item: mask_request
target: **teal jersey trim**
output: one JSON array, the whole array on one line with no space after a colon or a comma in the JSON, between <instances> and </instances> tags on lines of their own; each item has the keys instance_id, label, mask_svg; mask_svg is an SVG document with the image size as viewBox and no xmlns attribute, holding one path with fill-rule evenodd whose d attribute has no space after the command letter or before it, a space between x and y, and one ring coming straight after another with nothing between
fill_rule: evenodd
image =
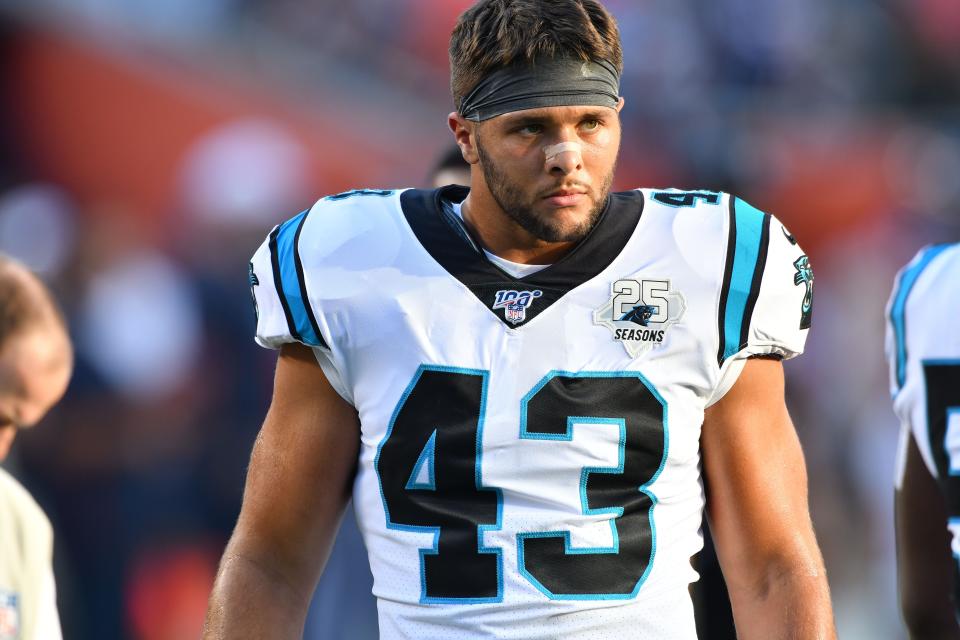
<instances>
[{"instance_id":1,"label":"teal jersey trim","mask_svg":"<svg viewBox=\"0 0 960 640\"><path fill-rule=\"evenodd\" d=\"M435 468L435 455L437 430L434 430L418 459L407 483L405 487L406 490L427 490L436 491ZM422 482L418 480L424 471L426 467L426 481Z\"/></svg>"},{"instance_id":2,"label":"teal jersey trim","mask_svg":"<svg viewBox=\"0 0 960 640\"><path fill-rule=\"evenodd\" d=\"M280 279L277 289L289 311L288 322L292 323L291 334L308 346L317 347L327 347L322 337L310 304L298 250L300 234L310 211L305 211L282 225L276 231L274 247Z\"/></svg>"},{"instance_id":3,"label":"teal jersey trim","mask_svg":"<svg viewBox=\"0 0 960 640\"><path fill-rule=\"evenodd\" d=\"M721 296L721 351L719 359L721 364L746 346L754 307L756 303L766 262L770 217L742 200L731 197L730 234L729 239L727 271Z\"/></svg>"},{"instance_id":4,"label":"teal jersey trim","mask_svg":"<svg viewBox=\"0 0 960 640\"><path fill-rule=\"evenodd\" d=\"M906 364L907 352L905 332L906 328L906 305L910 294L914 286L921 275L933 260L945 250L955 245L947 244L931 246L923 250L914 263L903 271L895 288L895 292L890 311L890 321L894 332L896 352L896 370L897 392L904 386L906 377Z\"/></svg>"}]
</instances>

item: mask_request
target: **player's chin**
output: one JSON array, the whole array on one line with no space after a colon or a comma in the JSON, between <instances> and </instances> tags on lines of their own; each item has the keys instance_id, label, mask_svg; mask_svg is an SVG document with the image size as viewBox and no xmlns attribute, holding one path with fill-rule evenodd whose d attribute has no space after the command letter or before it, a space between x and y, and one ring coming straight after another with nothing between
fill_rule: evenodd
<instances>
[{"instance_id":1,"label":"player's chin","mask_svg":"<svg viewBox=\"0 0 960 640\"><path fill-rule=\"evenodd\" d=\"M540 217L541 223L540 239L552 242L577 242L583 239L592 229L592 208L584 211L573 211L565 209L551 211Z\"/></svg>"}]
</instances>

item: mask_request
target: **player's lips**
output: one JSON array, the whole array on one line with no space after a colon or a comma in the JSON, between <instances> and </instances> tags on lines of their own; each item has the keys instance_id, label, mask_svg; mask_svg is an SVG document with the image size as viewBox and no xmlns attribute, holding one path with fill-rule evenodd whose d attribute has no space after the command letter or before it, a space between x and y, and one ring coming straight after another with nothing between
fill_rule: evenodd
<instances>
[{"instance_id":1,"label":"player's lips","mask_svg":"<svg viewBox=\"0 0 960 640\"><path fill-rule=\"evenodd\" d=\"M569 207L579 205L587 195L586 191L578 190L563 189L555 191L547 195L544 199L554 206L559 207Z\"/></svg>"}]
</instances>

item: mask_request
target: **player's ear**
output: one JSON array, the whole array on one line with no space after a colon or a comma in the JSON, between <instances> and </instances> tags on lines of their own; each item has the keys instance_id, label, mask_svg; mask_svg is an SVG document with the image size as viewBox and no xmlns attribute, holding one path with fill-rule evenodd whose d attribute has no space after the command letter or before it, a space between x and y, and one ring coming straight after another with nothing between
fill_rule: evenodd
<instances>
[{"instance_id":1,"label":"player's ear","mask_svg":"<svg viewBox=\"0 0 960 640\"><path fill-rule=\"evenodd\" d=\"M619 100L618 104L615 108L618 113L620 113L621 112L625 105L625 98L621 96Z\"/></svg>"},{"instance_id":2,"label":"player's ear","mask_svg":"<svg viewBox=\"0 0 960 640\"><path fill-rule=\"evenodd\" d=\"M451 112L448 117L448 125L455 137L456 143L460 148L465 161L471 165L479 162L479 154L476 148L476 135L475 137L476 124L463 118L458 112Z\"/></svg>"}]
</instances>

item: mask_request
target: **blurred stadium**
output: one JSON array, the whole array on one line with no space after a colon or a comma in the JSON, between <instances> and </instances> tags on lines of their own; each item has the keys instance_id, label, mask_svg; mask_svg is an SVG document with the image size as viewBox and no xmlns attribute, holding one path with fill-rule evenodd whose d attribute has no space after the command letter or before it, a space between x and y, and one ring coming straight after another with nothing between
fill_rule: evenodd
<instances>
[{"instance_id":1,"label":"blurred stadium","mask_svg":"<svg viewBox=\"0 0 960 640\"><path fill-rule=\"evenodd\" d=\"M354 188L423 186L433 163L450 146L447 41L452 24L470 0L162 0L0 0L0 249L24 260L51 283L65 306L78 348L78 369L67 397L40 430L22 435L11 465L49 513L57 532L56 565L63 626L68 640L174 640L197 636L220 553L238 514L247 456L269 400L274 355L256 346L245 264L270 227L307 207L319 196ZM960 239L960 4L953 0L605 0L620 21L626 52L624 140L617 185L730 189L783 219L810 254L818 276L814 325L806 356L787 365L791 407L807 453L814 520L829 572L841 638L883 640L905 637L896 610L891 483L898 428L890 408L883 351L883 310L895 272L923 243ZM375 638L376 618L366 561L350 515L308 621L307 638Z\"/></svg>"}]
</instances>

